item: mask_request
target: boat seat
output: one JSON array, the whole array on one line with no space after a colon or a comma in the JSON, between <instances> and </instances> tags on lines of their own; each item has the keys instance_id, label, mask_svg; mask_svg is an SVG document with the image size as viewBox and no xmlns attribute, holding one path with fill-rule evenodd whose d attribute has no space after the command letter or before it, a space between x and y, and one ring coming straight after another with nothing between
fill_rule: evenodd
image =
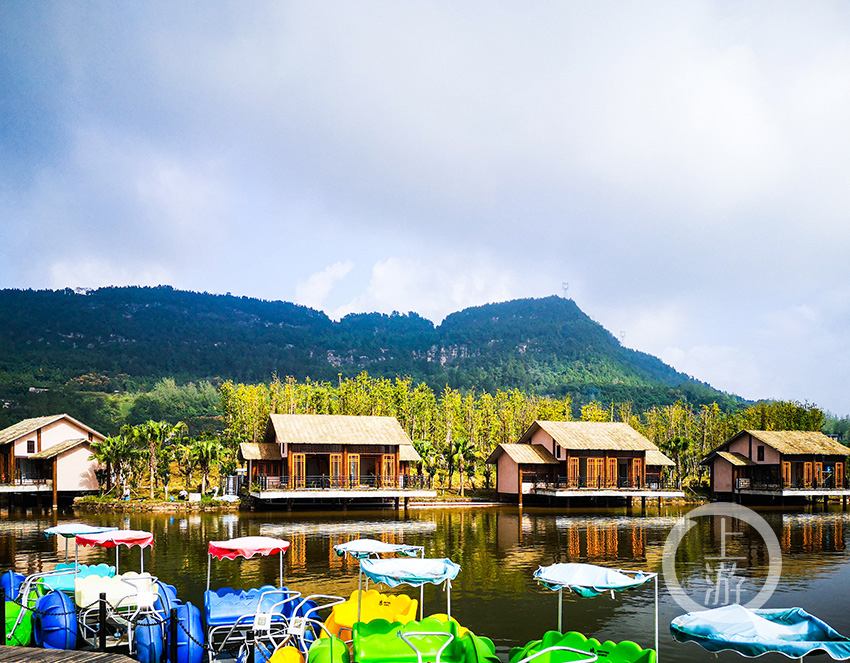
<instances>
[{"instance_id":1,"label":"boat seat","mask_svg":"<svg viewBox=\"0 0 850 663\"><path fill-rule=\"evenodd\" d=\"M362 604L360 608L360 621L369 622L378 619L405 624L415 619L419 601L404 594L385 594L373 589L362 592ZM327 630L335 636L342 637L341 633L349 638L353 624L357 621L358 605L358 590L354 590L348 601L334 606L325 623ZM327 633L323 629L321 637L327 637Z\"/></svg>"},{"instance_id":2,"label":"boat seat","mask_svg":"<svg viewBox=\"0 0 850 663\"><path fill-rule=\"evenodd\" d=\"M262 587L243 590L238 590L226 587L215 590L205 590L204 595L205 617L208 626L234 625L241 620L248 626L252 623L254 614L274 611L272 617L273 621L280 621L291 616L292 611L299 601L300 593L284 588L280 589L267 585ZM282 605L275 605L287 599L293 599Z\"/></svg>"},{"instance_id":3,"label":"boat seat","mask_svg":"<svg viewBox=\"0 0 850 663\"><path fill-rule=\"evenodd\" d=\"M445 645L440 657L441 663L462 663L465 659L465 648L460 639L457 622L452 620L447 622L429 617L418 622L414 621L404 625L397 622L391 623L381 618L368 623L358 622L353 626L353 641L354 661L375 661L380 660L384 663L418 663L417 651L400 636L404 633L434 633L434 635L418 635L409 637L410 642L421 652L424 660L434 661L438 651ZM449 642L448 635L453 636Z\"/></svg>"},{"instance_id":4,"label":"boat seat","mask_svg":"<svg viewBox=\"0 0 850 663\"><path fill-rule=\"evenodd\" d=\"M43 588L47 591L56 590L68 593L74 593L75 589L75 575L72 573L63 573L60 575L47 575L42 578L42 582ZM90 565L80 564L77 571L76 578L92 576L109 577L114 577L116 572L115 567L113 566L101 563L96 565ZM60 563L54 568L54 572L69 571L73 571L74 567L74 563Z\"/></svg>"},{"instance_id":5,"label":"boat seat","mask_svg":"<svg viewBox=\"0 0 850 663\"><path fill-rule=\"evenodd\" d=\"M85 577L77 577L75 584L75 604L82 609L98 602L101 593L105 593L107 602L115 608L149 608L153 606L157 596L158 590L155 577L146 572L141 574L133 572L129 572L111 577L92 575Z\"/></svg>"}]
</instances>

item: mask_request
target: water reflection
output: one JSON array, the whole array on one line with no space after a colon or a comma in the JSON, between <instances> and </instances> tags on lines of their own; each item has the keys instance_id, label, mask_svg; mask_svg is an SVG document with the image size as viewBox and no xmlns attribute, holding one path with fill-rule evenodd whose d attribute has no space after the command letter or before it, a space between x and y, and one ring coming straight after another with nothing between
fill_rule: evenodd
<instances>
[{"instance_id":1,"label":"water reflection","mask_svg":"<svg viewBox=\"0 0 850 663\"><path fill-rule=\"evenodd\" d=\"M207 541L259 534L287 538L292 544L285 563L287 584L302 591L348 595L357 588L357 561L335 555L332 546L360 537L425 546L426 556L449 557L463 567L452 588L453 613L474 631L493 638L504 660L510 647L532 640L557 624L556 595L535 585L531 576L539 565L575 561L660 572L665 538L683 512L667 509L644 517L628 515L624 510L601 510L579 514L515 508L418 510L403 514L382 511L338 513L157 514L98 515L76 518L90 523L153 531L155 539L144 566L176 586L180 597L200 605L206 581ZM850 568L846 548L847 514L835 510L819 513L767 510L760 512L776 533L783 553L783 580L769 607L803 606L845 633L850 633L850 616L837 598L850 589ZM590 599L568 598L564 607L565 627L607 639L631 639L648 646L652 639L652 589ZM64 558L64 544L42 534L55 520L12 515L0 521L0 568L29 573L48 570ZM682 584L705 593L705 557L717 553L722 542L719 519L700 519L676 557ZM274 558L213 562L213 586L248 587L277 581L278 559ZM729 542L729 553L745 558L748 578L756 581L766 573L768 559L760 539L744 524L736 523L740 536ZM700 660L702 651L670 640L666 624L682 612L661 586L662 659L669 662ZM79 555L88 563L113 562L114 552L82 547ZM444 611L445 595L440 589L427 588L425 612ZM121 552L121 569L138 570L138 549ZM740 661L735 654L721 654L715 661Z\"/></svg>"}]
</instances>

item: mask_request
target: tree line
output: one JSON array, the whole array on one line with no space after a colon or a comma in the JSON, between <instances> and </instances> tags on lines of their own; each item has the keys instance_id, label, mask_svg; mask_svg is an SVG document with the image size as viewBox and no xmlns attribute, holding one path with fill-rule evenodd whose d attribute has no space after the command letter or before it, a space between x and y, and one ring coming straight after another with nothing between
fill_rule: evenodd
<instances>
[{"instance_id":1,"label":"tree line","mask_svg":"<svg viewBox=\"0 0 850 663\"><path fill-rule=\"evenodd\" d=\"M155 498L160 488L165 489L170 483L174 469L178 471L184 489L191 492L195 473L200 472L202 493L207 491L211 472L216 468L220 476L231 474L237 465L235 449L225 447L219 437L207 434L188 436L185 423L172 424L168 422L150 420L140 425L123 425L119 434L91 442L92 458L101 464L102 469L97 470L99 483L107 495L121 493L130 486L139 488L147 484L151 501Z\"/></svg>"},{"instance_id":2,"label":"tree line","mask_svg":"<svg viewBox=\"0 0 850 663\"><path fill-rule=\"evenodd\" d=\"M410 377L376 378L363 373L351 379L340 376L337 382L298 381L293 378L275 379L268 383L246 384L227 381L220 387L223 447L233 454L241 441L262 441L270 413L311 414L374 415L395 417L411 438L422 459L421 471L437 477L451 491L455 477L459 479L461 492L481 479L489 489L493 470L485 461L497 444L516 442L534 420L624 421L653 442L676 463L675 476L699 478L704 472L698 463L705 454L743 429L772 430L822 430L825 414L813 404L787 401L761 402L739 410L722 410L717 404L693 405L682 401L637 412L631 402L605 403L594 401L576 407L570 395L559 398L542 396L517 389L489 391L460 390L447 387L438 393L423 383L415 383Z\"/></svg>"}]
</instances>

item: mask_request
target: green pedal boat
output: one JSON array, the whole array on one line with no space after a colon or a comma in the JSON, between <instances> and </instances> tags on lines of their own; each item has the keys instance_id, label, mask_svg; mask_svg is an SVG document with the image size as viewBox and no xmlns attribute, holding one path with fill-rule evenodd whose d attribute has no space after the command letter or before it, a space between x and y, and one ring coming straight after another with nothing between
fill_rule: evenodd
<instances>
[{"instance_id":1,"label":"green pedal boat","mask_svg":"<svg viewBox=\"0 0 850 663\"><path fill-rule=\"evenodd\" d=\"M574 663L598 661L609 663L656 663L656 652L651 649L644 649L639 645L631 641L623 641L619 643L608 641L601 643L597 639L589 638L577 632L560 633L556 631L549 631L539 640L531 641L523 647L512 648L509 657L509 663Z\"/></svg>"},{"instance_id":2,"label":"green pedal boat","mask_svg":"<svg viewBox=\"0 0 850 663\"><path fill-rule=\"evenodd\" d=\"M359 622L353 626L352 656L345 642L335 637L318 639L309 649L308 663L420 663L426 661L434 663L499 663L493 642L489 638L479 637L453 620L435 616L404 624L378 619L365 623Z\"/></svg>"}]
</instances>

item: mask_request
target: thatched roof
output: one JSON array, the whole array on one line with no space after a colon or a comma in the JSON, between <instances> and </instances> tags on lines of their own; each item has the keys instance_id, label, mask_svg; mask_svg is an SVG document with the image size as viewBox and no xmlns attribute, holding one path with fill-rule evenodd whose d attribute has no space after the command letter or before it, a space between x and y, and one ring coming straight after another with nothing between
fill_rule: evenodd
<instances>
[{"instance_id":1,"label":"thatched roof","mask_svg":"<svg viewBox=\"0 0 850 663\"><path fill-rule=\"evenodd\" d=\"M658 449L650 449L646 451L645 464L647 466L675 466L675 462L669 458Z\"/></svg>"},{"instance_id":2,"label":"thatched roof","mask_svg":"<svg viewBox=\"0 0 850 663\"><path fill-rule=\"evenodd\" d=\"M744 455L737 452L730 452L720 451L715 454L735 466L741 467L744 466L755 466L759 464Z\"/></svg>"},{"instance_id":3,"label":"thatched roof","mask_svg":"<svg viewBox=\"0 0 850 663\"><path fill-rule=\"evenodd\" d=\"M413 446L413 445L403 444L399 446L399 461L404 462L416 462L421 461L421 457Z\"/></svg>"},{"instance_id":4,"label":"thatched roof","mask_svg":"<svg viewBox=\"0 0 850 663\"><path fill-rule=\"evenodd\" d=\"M316 415L299 415L271 414L267 425L265 441L283 444L356 445L380 445L391 446L412 445L412 441L394 417L376 416Z\"/></svg>"},{"instance_id":5,"label":"thatched roof","mask_svg":"<svg viewBox=\"0 0 850 663\"><path fill-rule=\"evenodd\" d=\"M12 442L62 419L66 419L83 430L90 433L99 438L105 438L102 434L91 428L67 414L58 414L26 419L19 422L0 431L0 445Z\"/></svg>"},{"instance_id":6,"label":"thatched roof","mask_svg":"<svg viewBox=\"0 0 850 663\"><path fill-rule=\"evenodd\" d=\"M562 448L570 450L585 450L602 451L613 450L626 451L657 450L656 446L626 423L610 422L569 422L536 420L529 428L519 441L520 444L530 441L532 437L541 428L552 437Z\"/></svg>"},{"instance_id":7,"label":"thatched roof","mask_svg":"<svg viewBox=\"0 0 850 663\"><path fill-rule=\"evenodd\" d=\"M491 453L486 462L489 464L495 464L500 456L504 453L518 465L558 464L559 463L549 451L540 445L532 444L519 444L501 443Z\"/></svg>"},{"instance_id":8,"label":"thatched roof","mask_svg":"<svg viewBox=\"0 0 850 663\"><path fill-rule=\"evenodd\" d=\"M263 460L278 461L282 460L281 450L279 444L269 443L259 443L245 442L240 444L239 452L243 460Z\"/></svg>"},{"instance_id":9,"label":"thatched roof","mask_svg":"<svg viewBox=\"0 0 850 663\"><path fill-rule=\"evenodd\" d=\"M90 444L89 440L85 438L78 438L64 441L54 445L35 454L31 454L28 458L34 460L44 460L53 458L63 453L83 444Z\"/></svg>"},{"instance_id":10,"label":"thatched roof","mask_svg":"<svg viewBox=\"0 0 850 663\"><path fill-rule=\"evenodd\" d=\"M756 439L773 448L783 454L794 455L850 455L850 448L817 431L775 431L745 430L734 437L729 443L742 435L750 434Z\"/></svg>"}]
</instances>

